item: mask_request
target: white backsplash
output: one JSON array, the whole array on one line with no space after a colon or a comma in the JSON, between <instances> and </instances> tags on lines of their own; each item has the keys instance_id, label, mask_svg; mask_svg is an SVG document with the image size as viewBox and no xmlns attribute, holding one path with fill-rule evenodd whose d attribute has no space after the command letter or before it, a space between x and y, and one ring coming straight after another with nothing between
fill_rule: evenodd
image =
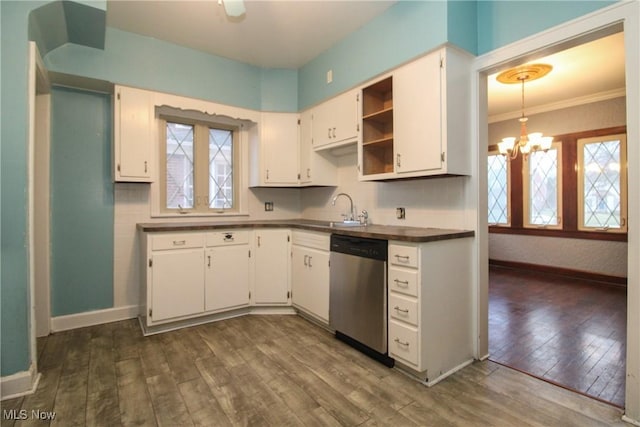
<instances>
[{"instance_id":1,"label":"white backsplash","mask_svg":"<svg viewBox=\"0 0 640 427\"><path fill-rule=\"evenodd\" d=\"M464 209L465 186L470 178L466 177L456 177L425 179L401 180L386 182L358 182L357 163L357 154L351 153L339 158L338 178L339 186L335 188L314 188L304 189L301 194L302 217L308 219L316 219L332 221L342 221L341 214L348 212L349 204L346 198L337 199L336 206L331 205L332 198L341 191L351 195L358 214L364 209L368 211L371 224L377 224L448 228L465 228L465 213ZM404 207L406 216L403 221L396 218L396 207Z\"/></svg>"}]
</instances>

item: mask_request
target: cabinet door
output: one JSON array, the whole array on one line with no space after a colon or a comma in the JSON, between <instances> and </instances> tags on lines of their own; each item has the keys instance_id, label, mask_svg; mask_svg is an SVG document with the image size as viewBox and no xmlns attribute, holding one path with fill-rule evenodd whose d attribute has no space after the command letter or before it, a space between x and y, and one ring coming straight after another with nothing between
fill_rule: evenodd
<instances>
[{"instance_id":1,"label":"cabinet door","mask_svg":"<svg viewBox=\"0 0 640 427\"><path fill-rule=\"evenodd\" d=\"M255 279L253 297L253 304L284 305L289 303L290 279L290 230L260 230L255 232L255 258L254 262L255 270Z\"/></svg>"},{"instance_id":2,"label":"cabinet door","mask_svg":"<svg viewBox=\"0 0 640 427\"><path fill-rule=\"evenodd\" d=\"M150 318L155 322L196 314L204 311L204 252L203 248L168 251L160 251L152 253L151 278L151 304L149 308L152 312Z\"/></svg>"},{"instance_id":3,"label":"cabinet door","mask_svg":"<svg viewBox=\"0 0 640 427\"><path fill-rule=\"evenodd\" d=\"M342 142L346 142L356 141L358 134L358 91L353 90L345 93L331 99L321 104L313 110L313 144L316 149L322 146L331 144L333 146Z\"/></svg>"},{"instance_id":4,"label":"cabinet door","mask_svg":"<svg viewBox=\"0 0 640 427\"><path fill-rule=\"evenodd\" d=\"M262 113L262 152L264 169L263 174L265 184L282 185L297 185L298 181L298 142L299 136L298 115L286 113Z\"/></svg>"},{"instance_id":5,"label":"cabinet door","mask_svg":"<svg viewBox=\"0 0 640 427\"><path fill-rule=\"evenodd\" d=\"M330 282L329 271L329 252L314 249L294 246L292 252L292 303L323 320L328 323L329 319L329 286Z\"/></svg>"},{"instance_id":6,"label":"cabinet door","mask_svg":"<svg viewBox=\"0 0 640 427\"><path fill-rule=\"evenodd\" d=\"M299 143L300 155L300 159L299 163L300 169L300 184L308 184L312 182L311 156L315 154L312 147L313 143L312 126L312 110L308 110L300 114L300 139Z\"/></svg>"},{"instance_id":7,"label":"cabinet door","mask_svg":"<svg viewBox=\"0 0 640 427\"><path fill-rule=\"evenodd\" d=\"M424 57L399 68L394 74L393 84L394 100L394 149L396 154L395 165L395 170L398 174L420 171L436 170L442 168L442 122L441 117L442 95L442 82L441 52L438 51Z\"/></svg>"},{"instance_id":8,"label":"cabinet door","mask_svg":"<svg viewBox=\"0 0 640 427\"><path fill-rule=\"evenodd\" d=\"M335 132L333 139L335 141L356 140L358 135L359 126L358 122L359 96L359 91L350 91L336 97L333 107L334 124Z\"/></svg>"},{"instance_id":9,"label":"cabinet door","mask_svg":"<svg viewBox=\"0 0 640 427\"><path fill-rule=\"evenodd\" d=\"M116 99L114 105L114 163L116 169L114 175L116 181L131 182L151 182L151 166L153 111L153 101L150 92L132 88L122 87L116 87Z\"/></svg>"},{"instance_id":10,"label":"cabinet door","mask_svg":"<svg viewBox=\"0 0 640 427\"><path fill-rule=\"evenodd\" d=\"M228 309L249 305L249 276L248 245L238 245L226 247L213 248L206 250L205 299L205 311Z\"/></svg>"}]
</instances>

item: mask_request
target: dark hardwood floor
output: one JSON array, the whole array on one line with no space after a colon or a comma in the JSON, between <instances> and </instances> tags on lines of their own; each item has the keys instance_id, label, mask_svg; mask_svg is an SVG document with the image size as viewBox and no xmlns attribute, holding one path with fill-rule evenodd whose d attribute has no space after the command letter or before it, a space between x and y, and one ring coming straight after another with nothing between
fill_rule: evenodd
<instances>
[{"instance_id":1,"label":"dark hardwood floor","mask_svg":"<svg viewBox=\"0 0 640 427\"><path fill-rule=\"evenodd\" d=\"M51 425L72 426L185 426L189 425L324 426L544 426L625 426L621 420L622 410L565 390L489 361L474 363L429 389L395 369L388 369L335 339L331 334L297 316L254 316L236 318L143 338L136 320L125 321L53 334L39 341L41 381L35 394L3 401L2 426L48 425L31 416L33 410L56 412ZM29 416L21 422L10 418L22 409Z\"/></svg>"},{"instance_id":2,"label":"dark hardwood floor","mask_svg":"<svg viewBox=\"0 0 640 427\"><path fill-rule=\"evenodd\" d=\"M626 332L626 289L575 279L491 266L489 272L489 340L490 360L613 404L624 408L625 388Z\"/></svg>"}]
</instances>

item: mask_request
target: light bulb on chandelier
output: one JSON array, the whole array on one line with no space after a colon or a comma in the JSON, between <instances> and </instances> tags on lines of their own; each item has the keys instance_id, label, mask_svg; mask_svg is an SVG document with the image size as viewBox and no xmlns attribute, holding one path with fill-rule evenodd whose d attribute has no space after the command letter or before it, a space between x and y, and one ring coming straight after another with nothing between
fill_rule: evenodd
<instances>
[{"instance_id":1,"label":"light bulb on chandelier","mask_svg":"<svg viewBox=\"0 0 640 427\"><path fill-rule=\"evenodd\" d=\"M525 81L531 81L542 77L549 73L552 69L552 65L542 64L532 64L517 67L503 72L497 76L497 80L502 83L508 84L521 83L522 109L520 120L520 139L518 140L514 137L503 138L498 144L500 154L505 155L510 160L516 158L519 152L526 157L529 153L541 150L546 151L551 148L553 141L553 137L545 136L540 132L528 133L527 128L527 123L528 119L525 115L525 106L524 89Z\"/></svg>"}]
</instances>

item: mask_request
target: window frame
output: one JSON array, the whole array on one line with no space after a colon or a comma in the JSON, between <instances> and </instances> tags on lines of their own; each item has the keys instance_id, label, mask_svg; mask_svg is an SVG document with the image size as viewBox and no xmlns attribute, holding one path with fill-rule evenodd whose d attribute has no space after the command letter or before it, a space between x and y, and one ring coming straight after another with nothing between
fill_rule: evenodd
<instances>
[{"instance_id":1,"label":"window frame","mask_svg":"<svg viewBox=\"0 0 640 427\"><path fill-rule=\"evenodd\" d=\"M506 189L507 195L506 193L507 202L506 200L507 208L507 223L489 223L489 226L494 227L512 227L512 211L511 213L512 206L511 197L512 199L511 168L511 162L506 160L506 172L507 176L506 180L507 182ZM493 149L488 151L487 157L498 155L501 155L498 149Z\"/></svg>"},{"instance_id":2,"label":"window frame","mask_svg":"<svg viewBox=\"0 0 640 427\"><path fill-rule=\"evenodd\" d=\"M530 164L531 155L547 153L543 152L531 153L523 158L522 168L523 180L522 192L523 194L523 227L528 228L559 230L563 228L563 188L562 181L563 175L562 152L562 141L554 141L551 147L548 151L557 150L556 165L556 219L557 224L548 225L534 224L530 223L530 212L531 208L530 203L530 179L531 177Z\"/></svg>"},{"instance_id":3,"label":"window frame","mask_svg":"<svg viewBox=\"0 0 640 427\"><path fill-rule=\"evenodd\" d=\"M243 181L241 167L242 150L241 146L242 134L242 124L232 124L222 121L199 120L164 114L157 117L158 127L158 180L158 203L154 210L155 216L218 216L226 214L237 215L242 215L243 202L240 189ZM194 126L193 144L194 175L193 179L194 189L194 208L167 208L167 201L166 187L167 171L166 159L167 137L167 122ZM232 160L233 204L231 208L209 208L209 129L219 129L232 131Z\"/></svg>"},{"instance_id":4,"label":"window frame","mask_svg":"<svg viewBox=\"0 0 640 427\"><path fill-rule=\"evenodd\" d=\"M626 133L617 133L581 138L577 138L576 142L577 154L577 161L576 165L577 177L577 205L578 209L577 226L578 230L590 233L596 232L615 233L627 233L628 222L627 221L628 188L627 157L627 142ZM589 227L584 225L584 217L585 213L584 204L584 146L593 143L603 142L616 139L620 141L620 213L621 227L617 228L599 227Z\"/></svg>"}]
</instances>

